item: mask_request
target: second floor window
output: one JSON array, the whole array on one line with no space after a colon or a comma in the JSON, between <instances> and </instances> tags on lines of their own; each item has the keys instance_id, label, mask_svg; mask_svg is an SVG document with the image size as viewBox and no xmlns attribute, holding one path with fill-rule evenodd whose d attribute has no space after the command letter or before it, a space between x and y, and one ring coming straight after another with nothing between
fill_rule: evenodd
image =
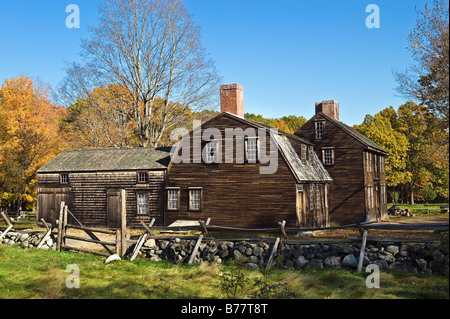
<instances>
[{"instance_id":1,"label":"second floor window","mask_svg":"<svg viewBox=\"0 0 450 319\"><path fill-rule=\"evenodd\" d=\"M205 148L206 156L205 161L206 159L206 163L218 163L219 161L219 151L218 149L219 141L215 140L212 141L206 144Z\"/></svg>"},{"instance_id":2,"label":"second floor window","mask_svg":"<svg viewBox=\"0 0 450 319\"><path fill-rule=\"evenodd\" d=\"M322 149L323 163L325 165L334 165L334 149L330 148L325 148L327 149Z\"/></svg>"},{"instance_id":3,"label":"second floor window","mask_svg":"<svg viewBox=\"0 0 450 319\"><path fill-rule=\"evenodd\" d=\"M318 139L323 139L324 137L324 122L322 121L316 121L315 124L315 138Z\"/></svg>"},{"instance_id":4,"label":"second floor window","mask_svg":"<svg viewBox=\"0 0 450 319\"><path fill-rule=\"evenodd\" d=\"M148 181L148 176L147 172L138 172L138 183L147 183Z\"/></svg>"},{"instance_id":5,"label":"second floor window","mask_svg":"<svg viewBox=\"0 0 450 319\"><path fill-rule=\"evenodd\" d=\"M256 163L258 159L258 140L255 138L249 138L247 139L246 140L246 157L248 162L251 163Z\"/></svg>"}]
</instances>

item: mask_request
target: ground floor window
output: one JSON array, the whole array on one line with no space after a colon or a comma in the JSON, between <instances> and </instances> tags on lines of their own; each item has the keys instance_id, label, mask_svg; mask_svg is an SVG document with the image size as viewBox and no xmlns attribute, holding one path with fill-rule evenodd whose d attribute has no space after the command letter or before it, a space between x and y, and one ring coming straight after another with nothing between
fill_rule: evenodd
<instances>
[{"instance_id":1,"label":"ground floor window","mask_svg":"<svg viewBox=\"0 0 450 319\"><path fill-rule=\"evenodd\" d=\"M202 208L202 189L200 188L190 188L189 191L189 210L198 211L200 211Z\"/></svg>"},{"instance_id":2,"label":"ground floor window","mask_svg":"<svg viewBox=\"0 0 450 319\"><path fill-rule=\"evenodd\" d=\"M148 193L137 193L137 196L138 214L148 214L149 212L149 207L148 203L149 199Z\"/></svg>"},{"instance_id":3,"label":"ground floor window","mask_svg":"<svg viewBox=\"0 0 450 319\"><path fill-rule=\"evenodd\" d=\"M180 190L179 188L176 188L172 189L167 189L167 209L170 210L179 210L180 205L179 200L180 202Z\"/></svg>"}]
</instances>

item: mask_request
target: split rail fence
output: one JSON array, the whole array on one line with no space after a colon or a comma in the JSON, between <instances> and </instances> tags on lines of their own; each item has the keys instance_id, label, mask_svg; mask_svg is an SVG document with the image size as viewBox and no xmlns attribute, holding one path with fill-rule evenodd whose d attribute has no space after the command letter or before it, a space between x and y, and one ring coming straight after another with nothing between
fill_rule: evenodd
<instances>
[{"instance_id":1,"label":"split rail fence","mask_svg":"<svg viewBox=\"0 0 450 319\"><path fill-rule=\"evenodd\" d=\"M153 227L155 221L154 217L149 224L141 223L144 232L139 236L132 251L126 256L128 246L126 220L126 209L124 204L121 208L121 228L114 230L86 227L72 214L63 201L60 207L59 218L56 223L52 225L40 219L46 229L46 233L40 242L39 247L51 236L53 229L57 227L57 251L73 250L101 255L108 257L114 254L134 260L147 239L159 239L170 240L176 238L197 240L187 263L192 263L203 240L254 241L263 241L273 245L266 267L271 267L279 246L283 251L286 244L308 245L313 244L361 243L359 261L357 270L361 271L365 249L367 242L429 243L440 240L435 238L415 238L379 237L367 236L370 230L430 231L441 232L450 230L448 223L399 224L370 222L367 220L360 223L357 219L355 224L334 227L301 229L285 227L286 221L278 222L278 227L268 228L241 228L210 225L211 219L199 220L197 225L169 227ZM334 240L306 240L290 239L288 235L309 231L323 231L348 228L358 228L360 236L350 236L346 239ZM210 237L212 232L217 233L236 233L243 234L247 233L270 234L275 234L277 238L229 238L223 239ZM74 241L81 241L101 245L106 251L90 250L66 244L68 239ZM196 236L179 235L173 236L153 234L154 230L163 231L170 231L177 233L191 231L200 231L200 235ZM11 221L2 211L1 215L7 224L6 229L0 233L0 240L13 228L15 221ZM69 229L83 230L90 238L66 234ZM100 233L110 235L114 240L102 240L93 233ZM73 225L68 223L68 216L74 221ZM123 191L120 196L125 196ZM125 203L125 199L120 202Z\"/></svg>"}]
</instances>

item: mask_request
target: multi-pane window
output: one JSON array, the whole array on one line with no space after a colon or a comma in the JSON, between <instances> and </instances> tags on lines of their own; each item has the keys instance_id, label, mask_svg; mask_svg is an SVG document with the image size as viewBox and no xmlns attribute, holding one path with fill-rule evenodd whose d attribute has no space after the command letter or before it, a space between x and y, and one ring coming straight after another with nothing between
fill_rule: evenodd
<instances>
[{"instance_id":1,"label":"multi-pane window","mask_svg":"<svg viewBox=\"0 0 450 319\"><path fill-rule=\"evenodd\" d=\"M196 210L198 211L202 209L202 190L200 189L190 189L189 192L189 209L192 210Z\"/></svg>"},{"instance_id":2,"label":"multi-pane window","mask_svg":"<svg viewBox=\"0 0 450 319\"><path fill-rule=\"evenodd\" d=\"M212 141L206 144L206 150L205 148L206 154L206 162L209 163L218 163L218 147L219 141L215 140Z\"/></svg>"},{"instance_id":3,"label":"multi-pane window","mask_svg":"<svg viewBox=\"0 0 450 319\"><path fill-rule=\"evenodd\" d=\"M334 149L330 148L325 148L327 149L322 149L322 151L323 161L324 165L333 165L334 163Z\"/></svg>"},{"instance_id":4,"label":"multi-pane window","mask_svg":"<svg viewBox=\"0 0 450 319\"><path fill-rule=\"evenodd\" d=\"M148 201L149 203L149 198L147 193L138 193L137 196L138 214L148 214L149 212L149 208Z\"/></svg>"},{"instance_id":5,"label":"multi-pane window","mask_svg":"<svg viewBox=\"0 0 450 319\"><path fill-rule=\"evenodd\" d=\"M322 121L316 121L315 124L315 138L318 139L322 139L324 136L324 122Z\"/></svg>"},{"instance_id":6,"label":"multi-pane window","mask_svg":"<svg viewBox=\"0 0 450 319\"><path fill-rule=\"evenodd\" d=\"M247 139L246 140L246 147L247 161L250 163L256 163L258 159L258 140L255 138L249 138Z\"/></svg>"},{"instance_id":7,"label":"multi-pane window","mask_svg":"<svg viewBox=\"0 0 450 319\"><path fill-rule=\"evenodd\" d=\"M138 172L138 177L137 175L138 183L147 183L148 181L148 173L146 172Z\"/></svg>"},{"instance_id":8,"label":"multi-pane window","mask_svg":"<svg viewBox=\"0 0 450 319\"><path fill-rule=\"evenodd\" d=\"M68 184L69 182L69 175L67 174L61 174L60 177L60 183L63 184Z\"/></svg>"},{"instance_id":9,"label":"multi-pane window","mask_svg":"<svg viewBox=\"0 0 450 319\"><path fill-rule=\"evenodd\" d=\"M314 184L310 184L309 187L309 206L310 210L314 210Z\"/></svg>"},{"instance_id":10,"label":"multi-pane window","mask_svg":"<svg viewBox=\"0 0 450 319\"><path fill-rule=\"evenodd\" d=\"M319 209L321 208L321 197L320 186L318 185L316 185L316 208Z\"/></svg>"},{"instance_id":11,"label":"multi-pane window","mask_svg":"<svg viewBox=\"0 0 450 319\"><path fill-rule=\"evenodd\" d=\"M167 192L167 201L168 199L167 205L167 209L170 210L179 210L179 189L169 189Z\"/></svg>"},{"instance_id":12,"label":"multi-pane window","mask_svg":"<svg viewBox=\"0 0 450 319\"><path fill-rule=\"evenodd\" d=\"M301 145L302 155L302 160L305 164L307 161L307 145L303 144Z\"/></svg>"}]
</instances>

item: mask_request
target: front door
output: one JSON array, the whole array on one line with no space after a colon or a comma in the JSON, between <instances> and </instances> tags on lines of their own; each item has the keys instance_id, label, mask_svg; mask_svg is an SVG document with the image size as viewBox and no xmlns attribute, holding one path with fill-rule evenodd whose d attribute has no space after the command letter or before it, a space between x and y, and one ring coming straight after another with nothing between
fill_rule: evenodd
<instances>
[{"instance_id":1,"label":"front door","mask_svg":"<svg viewBox=\"0 0 450 319\"><path fill-rule=\"evenodd\" d=\"M120 206L121 208L120 199L120 189L108 189L107 192L106 208L107 214L106 213L107 221L107 226L110 228L119 228L121 224L121 220Z\"/></svg>"}]
</instances>

